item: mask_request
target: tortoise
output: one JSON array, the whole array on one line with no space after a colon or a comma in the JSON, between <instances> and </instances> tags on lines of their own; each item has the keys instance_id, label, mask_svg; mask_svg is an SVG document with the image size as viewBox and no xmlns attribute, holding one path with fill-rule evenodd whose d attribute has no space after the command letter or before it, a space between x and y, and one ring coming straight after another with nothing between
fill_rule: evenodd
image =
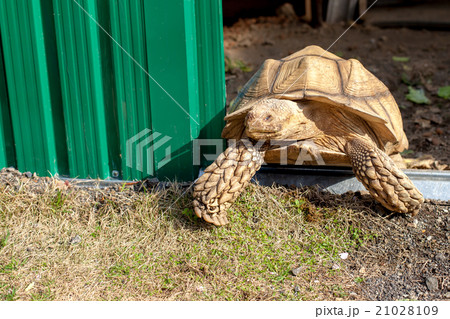
<instances>
[{"instance_id":1,"label":"tortoise","mask_svg":"<svg viewBox=\"0 0 450 319\"><path fill-rule=\"evenodd\" d=\"M208 167L194 185L193 204L196 215L208 222L220 226L228 223L227 210L263 163L306 164L318 164L351 166L357 178L377 201L391 211L416 215L424 200L422 195L396 163L402 163L400 152L409 146L404 132L400 111L388 88L356 59L345 60L317 46L309 46L281 60L267 59L260 68L239 93L225 117L226 124L221 136L229 140L230 146Z\"/></svg>"}]
</instances>

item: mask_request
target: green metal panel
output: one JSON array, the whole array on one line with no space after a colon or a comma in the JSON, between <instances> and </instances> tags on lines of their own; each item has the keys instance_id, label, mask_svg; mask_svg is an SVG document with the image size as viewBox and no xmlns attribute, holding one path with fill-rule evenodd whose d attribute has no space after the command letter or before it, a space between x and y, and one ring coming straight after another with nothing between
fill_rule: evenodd
<instances>
[{"instance_id":1,"label":"green metal panel","mask_svg":"<svg viewBox=\"0 0 450 319\"><path fill-rule=\"evenodd\" d=\"M141 157L136 161L136 148L140 139L140 135L145 138L147 131L151 129L149 82L145 40L145 32L143 8L143 0L130 1L110 0L111 26L111 35L114 40L111 44L113 53L114 78L116 93L116 102L118 110L118 120L120 132L120 143L122 151L122 175L124 179L142 179L155 171L147 172L146 164L149 160L146 152L142 152Z\"/></svg>"},{"instance_id":2,"label":"green metal panel","mask_svg":"<svg viewBox=\"0 0 450 319\"><path fill-rule=\"evenodd\" d=\"M5 64L6 76L15 144L15 149L18 169L23 171L30 170L43 174L57 174L57 159L53 121L52 98L51 86L47 63L47 54L45 46L44 21L39 1L17 0L19 1L0 0L0 26Z\"/></svg>"},{"instance_id":3,"label":"green metal panel","mask_svg":"<svg viewBox=\"0 0 450 319\"><path fill-rule=\"evenodd\" d=\"M189 180L194 178L194 172L192 168L192 139L199 135L200 128L198 82L196 35L195 17L194 15L195 5L194 1L187 0L183 1L159 1L145 2L144 8L146 19L146 37L149 65L149 72L154 79L150 83L151 114L153 131L171 140L168 146L162 145L154 150L154 165L158 177L168 177L180 180ZM170 161L165 163L168 154L170 154Z\"/></svg>"},{"instance_id":4,"label":"green metal panel","mask_svg":"<svg viewBox=\"0 0 450 319\"><path fill-rule=\"evenodd\" d=\"M140 1L129 2L110 0L112 45L114 54L114 70L121 143L123 178L128 179L140 178L151 175L167 178L192 179L198 172L192 165L191 139L199 136L201 127L201 137L220 137L223 121L225 97L224 82L221 16L221 1L178 1L165 4ZM166 164L167 150L171 153L170 159Z\"/></svg>"},{"instance_id":5,"label":"green metal panel","mask_svg":"<svg viewBox=\"0 0 450 319\"><path fill-rule=\"evenodd\" d=\"M191 180L196 177L197 168L192 165L192 141L197 138L219 138L223 123L225 97L220 0L175 0L163 2L154 0L88 0L18 1L0 0L0 30L4 52L7 85L0 86L1 101L0 135L8 131L7 125L12 123L14 138L0 136L0 166L5 165L6 158L14 160L14 154L4 157L4 141L15 142L18 169L36 171L42 175L48 172L79 177L94 177L107 178L116 174L126 179L138 179L148 176L157 176L161 179ZM11 112L11 122L7 106L9 101Z\"/></svg>"},{"instance_id":6,"label":"green metal panel","mask_svg":"<svg viewBox=\"0 0 450 319\"><path fill-rule=\"evenodd\" d=\"M5 73L3 61L3 53L0 45L0 168L8 166L14 165L14 158L13 141L10 121L9 106L5 76Z\"/></svg>"},{"instance_id":7,"label":"green metal panel","mask_svg":"<svg viewBox=\"0 0 450 319\"><path fill-rule=\"evenodd\" d=\"M102 66L100 40L99 32L102 32L90 18L98 20L98 11L97 2L102 3L102 1L88 0L79 0L80 7L75 1L59 0L53 0L55 14L56 34L63 101L63 105L67 138L70 175L76 177L107 178L110 174L110 168L108 154L108 142L106 128L104 90L102 78Z\"/></svg>"},{"instance_id":8,"label":"green metal panel","mask_svg":"<svg viewBox=\"0 0 450 319\"><path fill-rule=\"evenodd\" d=\"M199 78L200 108L201 124L202 128L199 137L203 139L216 139L220 138L224 123L226 96L225 83L222 18L222 4L220 0L198 0L196 3L196 17L198 52L198 60L197 65L199 69ZM212 148L205 148L205 152L212 153L219 151Z\"/></svg>"}]
</instances>

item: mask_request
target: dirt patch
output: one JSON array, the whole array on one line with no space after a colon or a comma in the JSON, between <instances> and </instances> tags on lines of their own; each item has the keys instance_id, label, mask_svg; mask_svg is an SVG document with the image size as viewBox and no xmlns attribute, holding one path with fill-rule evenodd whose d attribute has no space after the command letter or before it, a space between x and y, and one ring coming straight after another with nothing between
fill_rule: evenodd
<instances>
[{"instance_id":1,"label":"dirt patch","mask_svg":"<svg viewBox=\"0 0 450 319\"><path fill-rule=\"evenodd\" d=\"M355 212L368 206L367 215L362 218L363 229L368 229L377 234L376 240L354 251L347 263L348 271L352 272L355 277L360 276L364 278L358 293L368 300L398 300L402 299L421 300L431 300L450 299L450 227L449 202L426 201L417 217L411 217L399 214L392 214L373 201L369 195L353 194L349 193L339 196L315 191L305 193L311 202L324 206L331 202L350 206Z\"/></svg>"},{"instance_id":2,"label":"dirt patch","mask_svg":"<svg viewBox=\"0 0 450 319\"><path fill-rule=\"evenodd\" d=\"M450 49L450 39L448 32L404 29L382 29L370 26L356 24L344 34L348 26L344 24L312 28L307 24L277 17L262 17L258 18L243 19L232 26L224 28L225 54L232 61L240 61L253 71L247 72L247 68L233 67L227 75L227 103L230 103L237 93L259 67L266 58L280 59L309 45L318 45L344 58L356 58L369 70L388 86L400 107L406 134L410 143L409 150L404 153L404 157L412 158L421 160L408 160L410 168L448 169L450 162L450 150L448 146L450 127L450 101L437 96L438 88L450 85L450 57L448 53ZM410 88L422 89L430 104L416 104L406 98Z\"/></svg>"}]
</instances>

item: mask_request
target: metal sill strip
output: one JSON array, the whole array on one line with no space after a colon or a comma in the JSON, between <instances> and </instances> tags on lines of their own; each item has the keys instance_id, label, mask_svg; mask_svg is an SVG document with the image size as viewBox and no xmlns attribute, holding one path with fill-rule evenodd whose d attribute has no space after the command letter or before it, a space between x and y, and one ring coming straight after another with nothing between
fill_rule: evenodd
<instances>
[{"instance_id":1,"label":"metal sill strip","mask_svg":"<svg viewBox=\"0 0 450 319\"><path fill-rule=\"evenodd\" d=\"M260 185L270 186L274 183L282 185L294 185L298 187L318 185L321 188L336 194L341 194L350 191L358 191L365 190L363 185L356 179L351 169L346 167L333 167L303 166L299 167L283 166L263 166L258 172L254 178ZM450 200L450 171L424 170L403 170L427 199L443 200L446 201ZM125 183L132 183L133 181L116 180L112 179L104 180L86 179L58 178L68 181L79 187L89 187L102 188Z\"/></svg>"},{"instance_id":2,"label":"metal sill strip","mask_svg":"<svg viewBox=\"0 0 450 319\"><path fill-rule=\"evenodd\" d=\"M263 166L254 178L261 184L269 186L275 183L283 185L294 185L298 187L318 185L321 188L336 194L341 194L350 191L358 191L365 190L364 186L357 180L350 168L344 167L287 167ZM403 170L406 174L427 199L443 200L446 201L450 200L450 171L426 170Z\"/></svg>"}]
</instances>

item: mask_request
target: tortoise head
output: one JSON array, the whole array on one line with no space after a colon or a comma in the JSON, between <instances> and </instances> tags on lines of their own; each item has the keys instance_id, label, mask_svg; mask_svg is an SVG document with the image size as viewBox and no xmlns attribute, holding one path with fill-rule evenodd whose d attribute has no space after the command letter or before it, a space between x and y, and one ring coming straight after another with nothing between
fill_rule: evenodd
<instances>
[{"instance_id":1,"label":"tortoise head","mask_svg":"<svg viewBox=\"0 0 450 319\"><path fill-rule=\"evenodd\" d=\"M293 131L298 130L298 126L307 122L308 120L304 115L302 110L297 103L289 100L273 99L266 99L256 103L248 113L245 119L245 132L248 137L257 140L282 139L291 138Z\"/></svg>"}]
</instances>

